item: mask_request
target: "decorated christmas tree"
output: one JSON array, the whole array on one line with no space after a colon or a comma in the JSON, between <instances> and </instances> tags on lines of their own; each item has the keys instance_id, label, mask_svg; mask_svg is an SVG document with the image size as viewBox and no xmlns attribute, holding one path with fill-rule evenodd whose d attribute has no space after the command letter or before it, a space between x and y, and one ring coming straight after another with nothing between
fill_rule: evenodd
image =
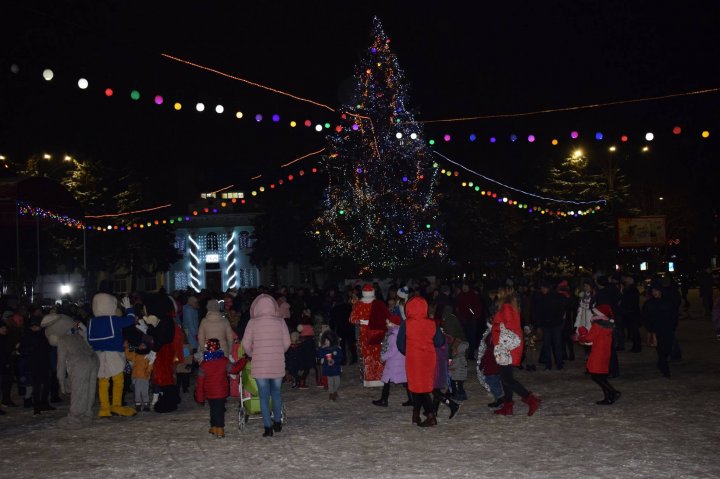
<instances>
[{"instance_id":1,"label":"decorated christmas tree","mask_svg":"<svg viewBox=\"0 0 720 479\"><path fill-rule=\"evenodd\" d=\"M352 101L342 107L341 122L328 139L328 153L323 159L329 178L321 216L315 220L313 230L327 259L356 269L357 274L393 273L408 265L445 256L445 242L438 232L437 205L434 195L436 176L422 130L408 106L407 84L379 20L375 18L373 23L372 42L355 71L356 84Z\"/></svg>"}]
</instances>

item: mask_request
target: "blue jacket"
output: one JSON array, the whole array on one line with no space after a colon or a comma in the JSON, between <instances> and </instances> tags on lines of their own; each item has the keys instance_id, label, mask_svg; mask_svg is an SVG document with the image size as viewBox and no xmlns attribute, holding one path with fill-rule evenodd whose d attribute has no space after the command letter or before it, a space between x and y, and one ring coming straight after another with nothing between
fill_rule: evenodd
<instances>
[{"instance_id":1,"label":"blue jacket","mask_svg":"<svg viewBox=\"0 0 720 479\"><path fill-rule=\"evenodd\" d=\"M322 359L323 376L337 376L341 375L341 363L344 359L344 355L342 349L336 346L332 347L326 348L320 348L317 350L316 357ZM327 354L332 354L334 363L331 367L325 359Z\"/></svg>"},{"instance_id":2,"label":"blue jacket","mask_svg":"<svg viewBox=\"0 0 720 479\"><path fill-rule=\"evenodd\" d=\"M88 325L87 338L89 343L95 351L113 351L124 352L122 329L135 324L135 315L132 308L128 308L126 312L126 316L99 316L91 318Z\"/></svg>"},{"instance_id":3,"label":"blue jacket","mask_svg":"<svg viewBox=\"0 0 720 479\"><path fill-rule=\"evenodd\" d=\"M199 325L198 310L187 304L183 306L182 313L182 326L187 332L189 345L194 349L198 349L199 346L197 337L198 335Z\"/></svg>"}]
</instances>

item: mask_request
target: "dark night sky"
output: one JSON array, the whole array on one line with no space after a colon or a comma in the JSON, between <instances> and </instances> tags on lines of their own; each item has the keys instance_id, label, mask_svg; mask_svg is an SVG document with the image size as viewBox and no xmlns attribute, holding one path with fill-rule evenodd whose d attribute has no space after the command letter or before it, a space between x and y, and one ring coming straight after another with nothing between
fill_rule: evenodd
<instances>
[{"instance_id":1,"label":"dark night sky","mask_svg":"<svg viewBox=\"0 0 720 479\"><path fill-rule=\"evenodd\" d=\"M272 176L278 165L324 146L324 138L306 128L289 129L288 120L335 121L328 111L166 60L159 55L163 51L337 107L347 98L353 67L368 44L372 16L379 15L411 86L411 102L421 119L529 111L720 87L720 6L717 2L601 1L449 2L195 2L102 1L42 2L5 0L0 8L2 51L0 58L0 153L15 159L46 151L96 159L148 180L148 201L177 200L232 183L245 188L250 177L260 173ZM668 174L658 179L658 190L677 184L678 173L698 159L716 169L719 93L666 101L521 118L426 126L428 138L450 133L455 139L438 147L444 154L514 185L532 187L546 162L565 156L576 144L602 156L613 141L594 142L591 138L598 129L616 140L624 132L634 139L622 148L629 161L644 161L638 154L645 131L656 132L652 162ZM249 116L281 114L283 124L255 123ZM510 132L523 139L531 132L539 138L536 144L508 142ZM47 66L55 71L55 80L45 83L40 74ZM82 75L90 81L90 89L81 92L75 84ZM202 100L210 108L200 115L191 106ZM156 92L164 95L166 104L159 107L151 102ZM687 133L678 138L668 133L678 123ZM185 104L182 112L174 112L169 104L177 99ZM571 145L569 131L580 130L581 140ZM144 96L136 103L128 98L134 87ZM702 142L699 130L710 129L715 136ZM226 106L223 116L210 111L217 102ZM232 117L237 108L247 115L241 122ZM553 136L563 141L555 150L548 145ZM118 93L106 99L102 92L110 86ZM496 146L486 142L490 134L502 139ZM470 143L466 136L476 132L482 141ZM10 72L12 63L20 66L17 75Z\"/></svg>"}]
</instances>

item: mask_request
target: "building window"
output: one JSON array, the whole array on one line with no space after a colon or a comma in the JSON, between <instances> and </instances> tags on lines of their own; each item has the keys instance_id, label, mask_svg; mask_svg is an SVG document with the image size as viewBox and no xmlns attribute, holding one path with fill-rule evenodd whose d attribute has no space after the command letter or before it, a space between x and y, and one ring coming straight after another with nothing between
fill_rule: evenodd
<instances>
[{"instance_id":1,"label":"building window","mask_svg":"<svg viewBox=\"0 0 720 479\"><path fill-rule=\"evenodd\" d=\"M128 286L127 277L124 275L114 275L112 279L113 291L117 293L121 293L128 292Z\"/></svg>"},{"instance_id":2,"label":"building window","mask_svg":"<svg viewBox=\"0 0 720 479\"><path fill-rule=\"evenodd\" d=\"M209 233L206 235L205 248L207 252L218 252L219 248L218 235L215 233Z\"/></svg>"}]
</instances>

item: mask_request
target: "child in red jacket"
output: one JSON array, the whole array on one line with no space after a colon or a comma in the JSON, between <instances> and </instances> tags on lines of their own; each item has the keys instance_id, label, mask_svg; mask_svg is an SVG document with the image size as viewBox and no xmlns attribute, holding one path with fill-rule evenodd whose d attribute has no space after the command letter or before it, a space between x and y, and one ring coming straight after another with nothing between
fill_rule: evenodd
<instances>
[{"instance_id":1,"label":"child in red jacket","mask_svg":"<svg viewBox=\"0 0 720 479\"><path fill-rule=\"evenodd\" d=\"M597 383L603 391L604 396L603 400L597 401L597 405L611 405L620 398L621 394L608 381L609 366L611 353L614 324L612 307L605 304L601 304L592 309L591 327L589 331L583 326L578 329L579 343L592 346L587 363L587 368L593 381Z\"/></svg>"},{"instance_id":2,"label":"child in red jacket","mask_svg":"<svg viewBox=\"0 0 720 479\"><path fill-rule=\"evenodd\" d=\"M245 360L231 363L222 350L218 339L212 338L206 341L205 350L203 354L203 360L199 368L195 393L195 400L202 405L207 398L210 410L210 426L209 433L219 438L224 438L224 418L226 398L229 394L229 387L228 374L238 374L245 366Z\"/></svg>"}]
</instances>

